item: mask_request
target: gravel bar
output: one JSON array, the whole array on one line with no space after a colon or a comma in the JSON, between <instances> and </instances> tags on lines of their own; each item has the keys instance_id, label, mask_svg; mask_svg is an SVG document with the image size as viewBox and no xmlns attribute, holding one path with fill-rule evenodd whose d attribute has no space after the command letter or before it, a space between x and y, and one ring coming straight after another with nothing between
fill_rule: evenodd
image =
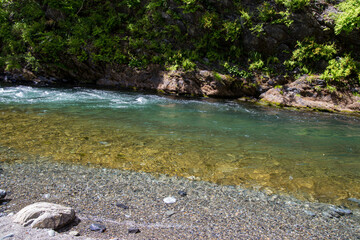
<instances>
[{"instance_id":1,"label":"gravel bar","mask_svg":"<svg viewBox=\"0 0 360 240\"><path fill-rule=\"evenodd\" d=\"M201 181L193 181L183 178L160 175L156 176L150 174L103 168L90 165L86 166L66 163L54 162L46 158L34 157L25 158L7 149L7 154L0 153L0 189L7 190L7 196L0 203L0 234L5 233L4 229L9 227L2 219L9 219L8 214L13 213L30 204L42 201L56 203L75 208L78 219L74 224L58 231L55 237L38 237L33 239L197 239L360 239L360 208L355 204L351 214L334 214L335 206L321 203L302 202L290 196L268 195L263 192L245 189L238 186L223 186ZM92 223L107 226L105 232L89 230ZM68 235L72 231L77 231L81 237ZM5 239L23 239L15 235Z\"/></svg>"}]
</instances>

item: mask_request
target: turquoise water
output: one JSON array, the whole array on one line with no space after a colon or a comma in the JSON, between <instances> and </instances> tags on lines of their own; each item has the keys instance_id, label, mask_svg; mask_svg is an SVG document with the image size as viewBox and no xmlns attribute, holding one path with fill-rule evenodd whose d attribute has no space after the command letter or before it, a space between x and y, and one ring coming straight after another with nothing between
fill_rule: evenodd
<instances>
[{"instance_id":1,"label":"turquoise water","mask_svg":"<svg viewBox=\"0 0 360 240\"><path fill-rule=\"evenodd\" d=\"M360 118L351 116L332 114L284 110L224 100L202 99L185 99L140 93L79 88L69 89L2 86L0 92L1 145L11 147L21 152L49 156L59 161L70 161L83 164L90 162L103 166L149 172L183 176L192 179L211 181L221 184L241 185L273 192L289 193L308 200L319 201L341 202L349 197L360 197Z\"/></svg>"}]
</instances>

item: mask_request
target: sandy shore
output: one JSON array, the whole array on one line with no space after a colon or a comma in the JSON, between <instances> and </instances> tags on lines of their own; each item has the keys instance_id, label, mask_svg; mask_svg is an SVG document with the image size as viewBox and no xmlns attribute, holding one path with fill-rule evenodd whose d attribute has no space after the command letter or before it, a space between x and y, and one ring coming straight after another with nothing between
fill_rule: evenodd
<instances>
[{"instance_id":1,"label":"sandy shore","mask_svg":"<svg viewBox=\"0 0 360 240\"><path fill-rule=\"evenodd\" d=\"M221 186L207 182L195 181L174 177L160 176L156 177L149 174L53 162L42 158L28 160L15 154L6 153L6 160L4 154L0 154L0 188L8 191L7 200L0 207L0 239L13 232L15 236L7 239L179 239L360 239L360 212L358 206L354 205L353 214L339 217L330 218L324 215L330 211L331 205L316 203L302 202L288 196L268 195L264 193L231 186ZM11 218L6 214L15 213L25 206L40 201L58 203L75 208L79 223L61 230L53 237L49 237L46 230L40 230L25 228L11 222ZM103 233L93 232L89 229L90 223L101 223L108 229ZM165 204L163 198L173 196L177 201L172 204ZM128 234L128 228L137 227L142 232L135 234ZM80 233L81 237L72 237L67 233L74 230ZM188 195L180 196L177 191L185 191ZM130 208L126 209L119 207L120 202Z\"/></svg>"}]
</instances>

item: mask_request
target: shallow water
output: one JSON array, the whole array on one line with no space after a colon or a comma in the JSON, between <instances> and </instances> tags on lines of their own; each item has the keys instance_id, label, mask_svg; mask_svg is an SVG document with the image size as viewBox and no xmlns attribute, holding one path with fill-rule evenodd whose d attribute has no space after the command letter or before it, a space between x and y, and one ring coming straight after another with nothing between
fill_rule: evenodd
<instances>
[{"instance_id":1,"label":"shallow water","mask_svg":"<svg viewBox=\"0 0 360 240\"><path fill-rule=\"evenodd\" d=\"M24 87L26 86L9 87L1 86L0 91L0 145L10 147L24 153L50 157L58 161L67 161L84 164L93 163L108 167L181 176L215 182L220 184L239 185L275 192L288 193L305 200L339 203L350 197L360 198L360 118L332 114L301 112L277 109L240 103L207 99L195 100L183 99L136 93L78 88L70 89Z\"/></svg>"}]
</instances>

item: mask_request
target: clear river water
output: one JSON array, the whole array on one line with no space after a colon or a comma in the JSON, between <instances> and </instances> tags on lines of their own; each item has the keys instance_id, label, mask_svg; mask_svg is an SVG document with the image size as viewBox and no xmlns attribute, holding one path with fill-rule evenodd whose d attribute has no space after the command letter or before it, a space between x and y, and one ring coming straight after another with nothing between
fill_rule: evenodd
<instances>
[{"instance_id":1,"label":"clear river water","mask_svg":"<svg viewBox=\"0 0 360 240\"><path fill-rule=\"evenodd\" d=\"M279 109L227 100L201 99L185 99L141 93L80 88L40 88L25 86L0 86L0 146L12 148L21 153L47 157L57 161L65 161L80 164L93 164L104 167L180 176L195 180L211 181L219 184L236 185L262 190L268 193L277 193L290 194L304 200L339 203L349 198L360 198L360 117Z\"/></svg>"}]
</instances>

